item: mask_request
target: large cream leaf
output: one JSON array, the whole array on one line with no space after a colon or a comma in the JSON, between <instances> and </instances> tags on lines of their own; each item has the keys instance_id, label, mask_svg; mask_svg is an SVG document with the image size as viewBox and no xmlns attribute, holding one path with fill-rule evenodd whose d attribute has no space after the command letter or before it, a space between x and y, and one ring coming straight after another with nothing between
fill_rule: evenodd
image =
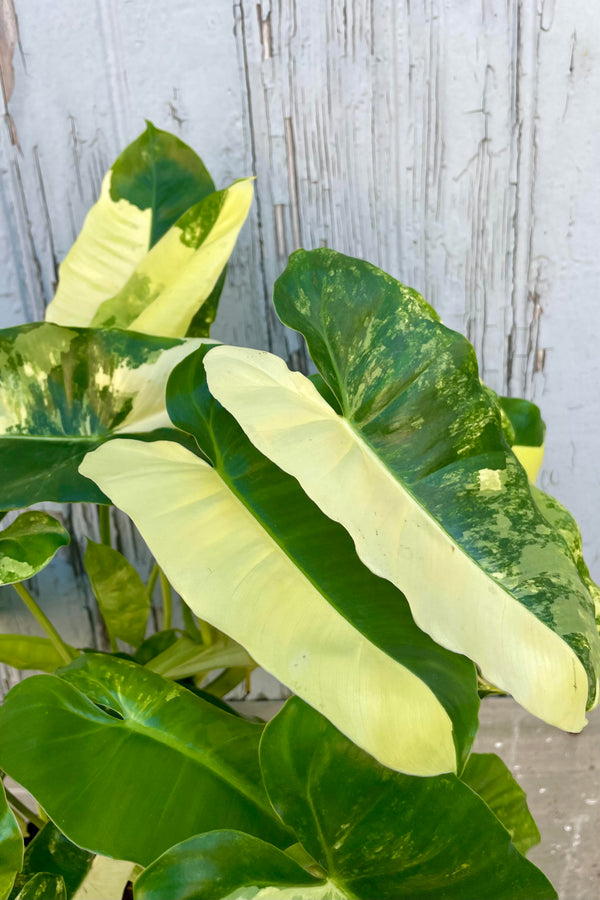
<instances>
[{"instance_id":1,"label":"large cream leaf","mask_svg":"<svg viewBox=\"0 0 600 900\"><path fill-rule=\"evenodd\" d=\"M585 710L597 702L600 644L594 621L594 603L562 536L540 512L533 499L525 473L503 438L498 410L480 384L474 350L463 337L447 329L419 295L368 264L323 250L295 253L276 287L276 309L285 323L305 334L312 357L343 411L339 416L302 374L290 372L282 361L267 353L230 347L212 349L205 361L210 391L236 418L257 448L295 478L325 513L348 530L364 563L405 593L417 624L438 642L475 660L487 680L506 690L535 715L566 730L579 731L585 724Z\"/></svg>"},{"instance_id":2,"label":"large cream leaf","mask_svg":"<svg viewBox=\"0 0 600 900\"><path fill-rule=\"evenodd\" d=\"M325 516L304 494L296 480L285 474L254 449L233 418L212 399L201 376L201 352L175 369L168 386L169 410L175 424L192 432L212 465L182 447L166 441L143 445L123 438L86 456L80 471L95 481L135 522L162 568L194 612L245 646L250 656L320 711L354 741L386 765L412 774L429 775L462 768L477 726L478 703L474 668L469 661L440 647L416 627L404 597L390 583L373 575L358 559L346 531Z\"/></svg>"}]
</instances>

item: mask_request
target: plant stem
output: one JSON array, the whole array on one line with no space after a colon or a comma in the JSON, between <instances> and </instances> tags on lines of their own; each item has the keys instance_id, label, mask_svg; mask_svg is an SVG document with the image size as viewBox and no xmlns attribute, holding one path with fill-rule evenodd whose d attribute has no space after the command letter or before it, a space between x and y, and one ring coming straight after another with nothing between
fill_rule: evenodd
<instances>
[{"instance_id":1,"label":"plant stem","mask_svg":"<svg viewBox=\"0 0 600 900\"><path fill-rule=\"evenodd\" d=\"M6 787L4 788L7 800L12 807L40 830L47 824L36 814L33 812L10 791Z\"/></svg>"},{"instance_id":2,"label":"plant stem","mask_svg":"<svg viewBox=\"0 0 600 900\"><path fill-rule=\"evenodd\" d=\"M206 644L202 630L202 622L200 628L198 626L191 610L183 600L181 602L182 615L185 629L189 637L198 643Z\"/></svg>"},{"instance_id":3,"label":"plant stem","mask_svg":"<svg viewBox=\"0 0 600 900\"><path fill-rule=\"evenodd\" d=\"M159 575L161 587L163 603L163 620L162 624L163 630L171 628L172 622L172 593L171 586L164 572L159 567Z\"/></svg>"},{"instance_id":4,"label":"plant stem","mask_svg":"<svg viewBox=\"0 0 600 900\"><path fill-rule=\"evenodd\" d=\"M110 512L110 507L106 505L98 505L98 518L100 537L101 543L109 547L111 546L111 535Z\"/></svg>"},{"instance_id":5,"label":"plant stem","mask_svg":"<svg viewBox=\"0 0 600 900\"><path fill-rule=\"evenodd\" d=\"M45 631L57 651L66 664L71 663L74 657L72 653L62 639L50 621L38 605L34 598L22 583L16 583L12 585L36 620Z\"/></svg>"},{"instance_id":6,"label":"plant stem","mask_svg":"<svg viewBox=\"0 0 600 900\"><path fill-rule=\"evenodd\" d=\"M155 562L151 570L146 586L148 596L151 601L154 589L159 573L159 568L158 563Z\"/></svg>"}]
</instances>

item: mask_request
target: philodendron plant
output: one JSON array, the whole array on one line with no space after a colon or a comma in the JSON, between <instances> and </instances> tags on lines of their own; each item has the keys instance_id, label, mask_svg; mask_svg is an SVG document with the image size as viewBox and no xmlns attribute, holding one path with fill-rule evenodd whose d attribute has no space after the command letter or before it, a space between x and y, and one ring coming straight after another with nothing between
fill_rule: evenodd
<instances>
[{"instance_id":1,"label":"philodendron plant","mask_svg":"<svg viewBox=\"0 0 600 900\"><path fill-rule=\"evenodd\" d=\"M89 540L84 563L108 631L106 652L71 647L59 635L22 582L36 575L70 539L62 524L41 510L26 510L0 532L0 580L15 587L48 637L0 636L0 660L43 672L13 687L0 710L0 768L33 796L40 809L27 808L10 787L0 798L0 896L119 899L128 880L136 900L307 900L313 898L380 900L544 900L557 896L547 879L524 855L540 838L520 788L497 755L472 753L481 696L506 691L542 720L568 731L580 731L598 698L600 643L596 622L598 594L583 560L578 528L566 509L533 486L545 432L537 408L523 399L501 398L480 382L473 347L445 326L422 297L369 264L326 249L295 253L275 287L275 309L284 323L304 335L318 373L307 379L270 354L207 340L229 252L249 207L251 188L247 180L218 193L197 156L180 141L151 127L114 164L78 239L63 265L48 322L0 332L0 448L6 472L0 503L6 512L43 501L98 503L101 542ZM257 664L274 674L295 694L268 725L235 712L222 698ZM110 502L131 517L156 559L148 584L112 544L107 510ZM163 588L163 631L148 635L150 598L157 576ZM183 630L171 627L172 585L182 599ZM23 853L22 829L26 819L40 830Z\"/></svg>"}]
</instances>

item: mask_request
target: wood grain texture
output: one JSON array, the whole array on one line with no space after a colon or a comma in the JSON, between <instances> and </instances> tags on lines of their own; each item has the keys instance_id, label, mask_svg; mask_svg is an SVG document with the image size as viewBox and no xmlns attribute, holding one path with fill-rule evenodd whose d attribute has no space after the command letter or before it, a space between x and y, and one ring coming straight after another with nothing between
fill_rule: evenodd
<instances>
[{"instance_id":1,"label":"wood grain texture","mask_svg":"<svg viewBox=\"0 0 600 900\"><path fill-rule=\"evenodd\" d=\"M15 0L20 42L13 59L15 81L0 134L0 325L41 317L54 289L58 261L64 257L99 187L101 175L117 152L142 129L144 116L180 135L200 152L219 187L242 175L257 174L255 205L235 252L214 336L281 353L302 371L309 365L298 337L284 330L269 308L272 285L294 247L328 246L369 259L422 292L450 326L466 333L475 345L485 379L495 389L537 400L549 425L547 459L540 482L573 510L582 526L586 552L597 576L600 572L600 390L596 334L599 328L600 148L600 7L585 0L480 0L261 0L153 0L100 0L87 4L66 0L43 11L27 0ZM85 611L89 596L73 559L78 599L65 600L69 627L85 631L91 643L103 641L96 620ZM8 612L0 618L9 631L23 625ZM142 548L135 549L141 569L148 563ZM76 512L81 529L87 514Z\"/></svg>"}]
</instances>

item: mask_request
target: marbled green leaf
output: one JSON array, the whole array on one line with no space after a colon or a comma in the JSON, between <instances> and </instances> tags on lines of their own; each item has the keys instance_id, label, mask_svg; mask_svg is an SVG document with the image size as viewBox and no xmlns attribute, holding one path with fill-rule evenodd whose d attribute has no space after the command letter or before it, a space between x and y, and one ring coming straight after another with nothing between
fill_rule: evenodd
<instances>
[{"instance_id":1,"label":"marbled green leaf","mask_svg":"<svg viewBox=\"0 0 600 900\"><path fill-rule=\"evenodd\" d=\"M58 549L69 544L70 536L61 523L45 512L29 510L21 514L8 526L0 532L0 584L12 584L31 578L40 571L51 561Z\"/></svg>"},{"instance_id":2,"label":"marbled green leaf","mask_svg":"<svg viewBox=\"0 0 600 900\"><path fill-rule=\"evenodd\" d=\"M263 726L227 713L176 684L132 662L107 655L85 654L56 676L38 674L13 687L0 710L0 767L28 789L63 833L77 845L103 855L147 865L174 843L215 828L239 828L285 846L293 841L273 813L261 783L257 749Z\"/></svg>"},{"instance_id":3,"label":"marbled green leaf","mask_svg":"<svg viewBox=\"0 0 600 900\"><path fill-rule=\"evenodd\" d=\"M16 900L67 900L67 894L64 880L61 875L46 873L37 873L30 878L23 887L15 899Z\"/></svg>"},{"instance_id":4,"label":"marbled green leaf","mask_svg":"<svg viewBox=\"0 0 600 900\"><path fill-rule=\"evenodd\" d=\"M540 833L527 805L526 794L513 777L507 766L495 753L473 753L470 757L460 778L481 797L502 823L510 835L513 843L519 852L524 854L532 847L540 842Z\"/></svg>"},{"instance_id":5,"label":"marbled green leaf","mask_svg":"<svg viewBox=\"0 0 600 900\"><path fill-rule=\"evenodd\" d=\"M535 715L566 730L578 731L586 724L585 711L597 704L600 642L595 625L593 600L563 539L534 503L526 474L503 437L498 408L480 382L474 350L465 338L445 327L421 296L367 263L325 249L295 253L275 289L275 307L285 324L303 333L317 367L337 399L343 414L338 416L306 378L269 354L232 347L215 348L205 358L209 389L236 418L257 448L295 478L326 514L347 528L365 565L403 590L417 624L442 645L466 655L478 664L485 680L508 692Z\"/></svg>"},{"instance_id":6,"label":"marbled green leaf","mask_svg":"<svg viewBox=\"0 0 600 900\"><path fill-rule=\"evenodd\" d=\"M24 507L42 501L74 502L79 501L106 502L106 498L93 483L78 473L78 465L88 451L117 434L124 434L145 440L168 433L177 439L166 411L164 394L167 377L174 365L202 343L197 339L180 340L154 337L115 330L68 328L47 323L20 326L0 331L0 463L4 476L0 492L0 509Z\"/></svg>"},{"instance_id":7,"label":"marbled green leaf","mask_svg":"<svg viewBox=\"0 0 600 900\"><path fill-rule=\"evenodd\" d=\"M70 899L87 875L95 855L76 846L66 838L52 822L48 822L35 836L33 840L28 844L24 857L22 870L15 883L15 893L19 892L34 875L43 873L62 876L65 884L66 896Z\"/></svg>"},{"instance_id":8,"label":"marbled green leaf","mask_svg":"<svg viewBox=\"0 0 600 900\"><path fill-rule=\"evenodd\" d=\"M137 571L125 557L114 548L94 542L88 538L84 561L84 565L110 637L115 641L119 639L137 648L143 641L150 609L150 600L146 588Z\"/></svg>"},{"instance_id":9,"label":"marbled green leaf","mask_svg":"<svg viewBox=\"0 0 600 900\"><path fill-rule=\"evenodd\" d=\"M23 841L20 829L13 813L8 805L2 782L0 779L0 900L6 900L9 896L17 873L21 870L23 862Z\"/></svg>"},{"instance_id":10,"label":"marbled green leaf","mask_svg":"<svg viewBox=\"0 0 600 900\"><path fill-rule=\"evenodd\" d=\"M172 584L195 613L243 645L252 658L329 717L341 730L387 765L416 774L434 774L462 767L476 731L478 704L474 666L469 661L438 646L415 625L404 596L388 581L375 576L359 560L346 530L325 516L300 488L297 481L280 470L254 448L233 418L209 395L205 379L201 352L176 369L168 384L168 408L174 423L194 436L205 459L167 442L148 445L140 455L133 441L120 440L85 458L82 468L133 519Z\"/></svg>"},{"instance_id":11,"label":"marbled green leaf","mask_svg":"<svg viewBox=\"0 0 600 900\"><path fill-rule=\"evenodd\" d=\"M55 297L47 308L46 320L65 325L89 326L100 304L119 292L148 251L188 209L216 190L213 181L197 154L178 138L147 123L147 130L122 152L104 178L99 200L90 210L79 236L59 269L59 283Z\"/></svg>"}]
</instances>

